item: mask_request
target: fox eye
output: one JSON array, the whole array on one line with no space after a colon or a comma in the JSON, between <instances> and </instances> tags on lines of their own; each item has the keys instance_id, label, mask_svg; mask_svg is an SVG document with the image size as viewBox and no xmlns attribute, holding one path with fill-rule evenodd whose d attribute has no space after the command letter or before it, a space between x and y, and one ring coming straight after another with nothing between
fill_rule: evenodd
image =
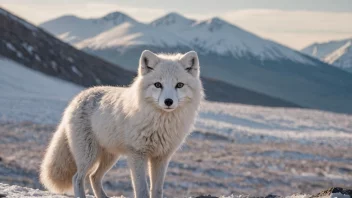
<instances>
[{"instance_id":1,"label":"fox eye","mask_svg":"<svg viewBox=\"0 0 352 198\"><path fill-rule=\"evenodd\" d=\"M154 86L157 88L162 88L162 84L160 82L156 82L155 84L154 82Z\"/></svg>"},{"instance_id":2,"label":"fox eye","mask_svg":"<svg viewBox=\"0 0 352 198\"><path fill-rule=\"evenodd\" d=\"M176 88L182 88L184 85L184 83L177 83L176 86Z\"/></svg>"}]
</instances>

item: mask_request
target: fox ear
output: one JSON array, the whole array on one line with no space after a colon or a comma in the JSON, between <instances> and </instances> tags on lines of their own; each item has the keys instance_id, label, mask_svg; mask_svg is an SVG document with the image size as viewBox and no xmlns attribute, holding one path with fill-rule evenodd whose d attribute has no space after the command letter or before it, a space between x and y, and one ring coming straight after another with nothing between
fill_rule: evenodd
<instances>
[{"instance_id":1,"label":"fox ear","mask_svg":"<svg viewBox=\"0 0 352 198\"><path fill-rule=\"evenodd\" d=\"M159 57L155 54L152 52L148 50L144 50L141 55L139 62L139 67L138 71L139 75L143 75L142 76L152 71L156 65L157 65L159 61Z\"/></svg>"},{"instance_id":2,"label":"fox ear","mask_svg":"<svg viewBox=\"0 0 352 198\"><path fill-rule=\"evenodd\" d=\"M191 51L183 55L180 59L181 64L184 66L185 70L191 74L191 75L195 77L199 77L199 70L200 68L198 56L196 52L195 51Z\"/></svg>"}]
</instances>

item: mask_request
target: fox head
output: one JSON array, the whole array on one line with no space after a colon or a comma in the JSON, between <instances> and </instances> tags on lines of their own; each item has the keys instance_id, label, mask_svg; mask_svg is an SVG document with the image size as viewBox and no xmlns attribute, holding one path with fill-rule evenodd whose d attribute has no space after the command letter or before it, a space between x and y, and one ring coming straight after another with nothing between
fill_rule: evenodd
<instances>
[{"instance_id":1,"label":"fox head","mask_svg":"<svg viewBox=\"0 0 352 198\"><path fill-rule=\"evenodd\" d=\"M139 63L138 73L138 77L140 81L140 98L150 104L166 112L170 112L187 104L194 102L199 102L203 96L203 89L200 78L200 67L197 52L191 51L185 54L155 54L150 51L146 50L142 52Z\"/></svg>"}]
</instances>

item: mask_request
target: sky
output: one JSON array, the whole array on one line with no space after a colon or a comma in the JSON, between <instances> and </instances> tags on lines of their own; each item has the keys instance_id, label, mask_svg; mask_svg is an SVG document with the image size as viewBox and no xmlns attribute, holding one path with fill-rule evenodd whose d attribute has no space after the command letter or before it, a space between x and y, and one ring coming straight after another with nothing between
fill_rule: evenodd
<instances>
[{"instance_id":1,"label":"sky","mask_svg":"<svg viewBox=\"0 0 352 198\"><path fill-rule=\"evenodd\" d=\"M70 14L85 18L100 17L114 11L121 11L142 22L149 22L170 12L177 12L189 18L200 20L204 20L216 16L224 19L233 24L264 38L276 41L287 46L298 50L314 42L322 42L347 38L352 38L352 0L240 0L176 0L172 1L158 0L151 0L147 1L143 0L86 0L0 0L0 6L16 14L37 25L48 20L64 15Z\"/></svg>"}]
</instances>

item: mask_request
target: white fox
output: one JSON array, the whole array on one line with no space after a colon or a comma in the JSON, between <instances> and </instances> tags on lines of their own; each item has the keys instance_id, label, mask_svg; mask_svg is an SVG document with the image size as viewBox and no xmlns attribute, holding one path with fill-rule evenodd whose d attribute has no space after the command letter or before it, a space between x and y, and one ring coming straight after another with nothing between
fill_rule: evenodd
<instances>
[{"instance_id":1,"label":"white fox","mask_svg":"<svg viewBox=\"0 0 352 198\"><path fill-rule=\"evenodd\" d=\"M200 71L199 60L196 52L192 51L185 54L156 54L147 50L142 52L139 63L138 74L133 83L127 88L107 86L95 87L83 91L75 97L66 109L61 122L50 143L41 166L40 179L44 186L51 191L58 193L69 192L73 188L75 197L85 198L84 181L88 174L95 197L101 198L107 196L102 187L101 181L106 172L113 166L121 155L126 155L131 176L135 197L140 198L152 197L159 198L163 196L163 184L169 160L191 131L201 102L204 96L202 84L200 78ZM146 171L149 161L150 186L149 190L146 177Z\"/></svg>"}]
</instances>

